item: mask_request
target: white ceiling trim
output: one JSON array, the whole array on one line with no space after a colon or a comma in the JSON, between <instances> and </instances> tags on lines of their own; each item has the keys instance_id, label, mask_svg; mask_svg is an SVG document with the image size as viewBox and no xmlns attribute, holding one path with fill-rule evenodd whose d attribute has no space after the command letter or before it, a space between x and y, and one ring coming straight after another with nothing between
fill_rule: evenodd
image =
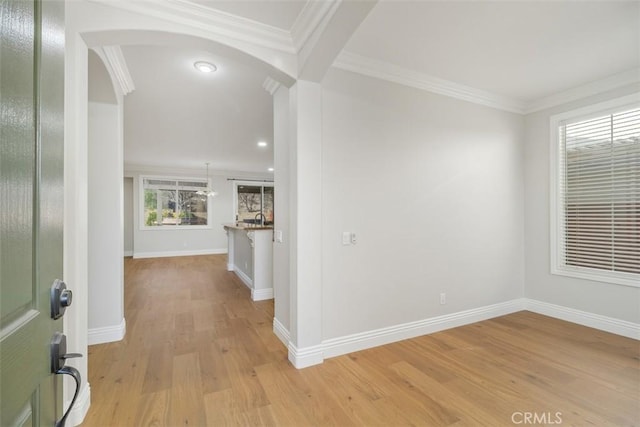
<instances>
[{"instance_id":1,"label":"white ceiling trim","mask_svg":"<svg viewBox=\"0 0 640 427\"><path fill-rule=\"evenodd\" d=\"M202 177L206 176L204 167L184 168L170 166L148 165L125 163L123 168L125 177L132 177L141 174L146 174L160 176L179 176ZM274 174L233 170L209 169L209 177L232 177L244 179L264 179L273 180L273 175Z\"/></svg>"},{"instance_id":2,"label":"white ceiling trim","mask_svg":"<svg viewBox=\"0 0 640 427\"><path fill-rule=\"evenodd\" d=\"M298 53L305 45L311 36L323 21L331 17L340 1L341 0L331 0L329 1L307 1L307 2L292 26L290 35L296 50Z\"/></svg>"},{"instance_id":3,"label":"white ceiling trim","mask_svg":"<svg viewBox=\"0 0 640 427\"><path fill-rule=\"evenodd\" d=\"M630 70L531 102L526 102L519 99L502 96L486 91L463 85L397 66L390 63L373 59L349 52L343 51L333 64L334 67L380 79L478 104L520 114L528 114L598 94L624 86L640 82L640 68Z\"/></svg>"},{"instance_id":4,"label":"white ceiling trim","mask_svg":"<svg viewBox=\"0 0 640 427\"><path fill-rule=\"evenodd\" d=\"M521 114L525 113L525 104L520 100L499 95L432 76L400 67L389 63L373 59L349 52L343 51L332 65L337 68L404 85L466 101L499 109Z\"/></svg>"},{"instance_id":5,"label":"white ceiling trim","mask_svg":"<svg viewBox=\"0 0 640 427\"><path fill-rule=\"evenodd\" d=\"M559 105L574 101L611 90L624 86L636 83L640 83L640 68L636 68L599 80L558 93L527 104L524 113L527 114L539 111Z\"/></svg>"},{"instance_id":6,"label":"white ceiling trim","mask_svg":"<svg viewBox=\"0 0 640 427\"><path fill-rule=\"evenodd\" d=\"M111 68L110 73L116 80L123 94L126 95L134 91L135 87L132 76L131 76L121 49L119 46L106 46L101 48L103 51L108 64L106 65Z\"/></svg>"},{"instance_id":7,"label":"white ceiling trim","mask_svg":"<svg viewBox=\"0 0 640 427\"><path fill-rule=\"evenodd\" d=\"M112 81L115 90L119 90L123 96L135 91L135 86L132 78L130 74L123 54L119 46L107 46L103 47L92 48L101 59Z\"/></svg>"},{"instance_id":8,"label":"white ceiling trim","mask_svg":"<svg viewBox=\"0 0 640 427\"><path fill-rule=\"evenodd\" d=\"M260 22L221 11L205 7L201 5L184 0L121 1L105 0L89 0L95 3L99 3L110 7L114 7L184 25L194 28L204 30L216 35L245 42L253 45L293 54L297 53L289 32Z\"/></svg>"},{"instance_id":9,"label":"white ceiling trim","mask_svg":"<svg viewBox=\"0 0 640 427\"><path fill-rule=\"evenodd\" d=\"M280 83L270 77L267 77L263 83L263 87L269 94L273 96L277 90L278 90L281 85Z\"/></svg>"}]
</instances>

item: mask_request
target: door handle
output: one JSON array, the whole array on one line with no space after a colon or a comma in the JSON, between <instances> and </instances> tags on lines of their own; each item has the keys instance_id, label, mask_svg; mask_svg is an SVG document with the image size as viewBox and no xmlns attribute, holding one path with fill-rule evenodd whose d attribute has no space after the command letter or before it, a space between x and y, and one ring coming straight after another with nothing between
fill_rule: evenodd
<instances>
[{"instance_id":1,"label":"door handle","mask_svg":"<svg viewBox=\"0 0 640 427\"><path fill-rule=\"evenodd\" d=\"M73 397L68 409L64 413L61 419L55 422L55 427L65 427L66 420L77 399L81 384L81 375L76 368L69 366L65 366L67 359L81 357L83 355L79 353L67 353L67 345L66 336L59 332L55 332L50 345L51 357L51 373L58 375L69 375L74 379L76 387Z\"/></svg>"},{"instance_id":2,"label":"door handle","mask_svg":"<svg viewBox=\"0 0 640 427\"><path fill-rule=\"evenodd\" d=\"M70 306L72 302L72 291L67 288L66 284L62 280L56 279L51 287L50 296L51 314L51 318L55 320L58 319L64 315L66 308Z\"/></svg>"}]
</instances>

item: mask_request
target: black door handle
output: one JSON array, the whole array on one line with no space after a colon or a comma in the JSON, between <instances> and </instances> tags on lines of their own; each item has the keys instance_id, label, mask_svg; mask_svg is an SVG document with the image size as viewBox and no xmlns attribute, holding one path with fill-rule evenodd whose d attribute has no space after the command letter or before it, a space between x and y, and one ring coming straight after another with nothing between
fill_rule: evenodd
<instances>
[{"instance_id":1,"label":"black door handle","mask_svg":"<svg viewBox=\"0 0 640 427\"><path fill-rule=\"evenodd\" d=\"M76 401L78 396L81 384L81 375L76 368L69 366L65 366L66 360L70 358L82 357L82 354L76 353L66 353L67 345L65 335L59 332L55 332L51 342L51 373L58 375L69 375L74 379L76 387L72 400L68 408L63 415L60 420L56 421L55 427L64 427L68 416Z\"/></svg>"}]
</instances>

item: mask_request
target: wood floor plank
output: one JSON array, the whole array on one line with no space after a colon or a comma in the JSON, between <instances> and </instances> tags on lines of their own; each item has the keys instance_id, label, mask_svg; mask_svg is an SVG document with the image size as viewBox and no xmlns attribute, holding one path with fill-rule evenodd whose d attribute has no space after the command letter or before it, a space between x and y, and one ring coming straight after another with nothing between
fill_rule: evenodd
<instances>
[{"instance_id":1,"label":"wood floor plank","mask_svg":"<svg viewBox=\"0 0 640 427\"><path fill-rule=\"evenodd\" d=\"M146 371L142 388L142 393L153 393L165 390L170 390L172 386L173 376L173 362L174 354L172 344L168 341L164 341L153 347L149 351L146 355L147 360Z\"/></svg>"},{"instance_id":2,"label":"wood floor plank","mask_svg":"<svg viewBox=\"0 0 640 427\"><path fill-rule=\"evenodd\" d=\"M225 255L152 259L125 259L125 314L128 330L125 338L120 342L91 346L88 353L92 403L83 425L87 427L198 426L514 426L513 414L528 412L550 417L559 412L563 425L584 426L640 426L640 342L525 311L327 360L321 365L297 371L287 360L287 349L273 333L273 301L252 302L248 288L232 273L226 271Z\"/></svg>"},{"instance_id":3,"label":"wood floor plank","mask_svg":"<svg viewBox=\"0 0 640 427\"><path fill-rule=\"evenodd\" d=\"M206 420L201 383L199 360L197 353L190 353L177 356L173 358L173 369L172 386L170 390L170 398L168 411L167 415L168 425L175 426L200 426L205 425Z\"/></svg>"},{"instance_id":4,"label":"wood floor plank","mask_svg":"<svg viewBox=\"0 0 640 427\"><path fill-rule=\"evenodd\" d=\"M165 420L167 419L170 400L170 391L169 389L155 393L149 393L139 396L135 417L134 425L144 427L157 427L165 425Z\"/></svg>"},{"instance_id":5,"label":"wood floor plank","mask_svg":"<svg viewBox=\"0 0 640 427\"><path fill-rule=\"evenodd\" d=\"M214 334L212 332L207 339L201 338L197 339L197 346L201 372L201 382L203 393L206 394L231 388L231 380L224 363L222 350L218 346L213 338Z\"/></svg>"}]
</instances>

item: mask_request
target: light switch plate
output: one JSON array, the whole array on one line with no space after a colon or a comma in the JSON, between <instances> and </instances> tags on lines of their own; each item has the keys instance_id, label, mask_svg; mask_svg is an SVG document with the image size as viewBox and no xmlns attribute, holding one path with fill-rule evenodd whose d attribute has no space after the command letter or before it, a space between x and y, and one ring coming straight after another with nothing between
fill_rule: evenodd
<instances>
[{"instance_id":1,"label":"light switch plate","mask_svg":"<svg viewBox=\"0 0 640 427\"><path fill-rule=\"evenodd\" d=\"M343 232L342 237L342 244L345 245L350 245L351 243L351 233L349 232Z\"/></svg>"},{"instance_id":2,"label":"light switch plate","mask_svg":"<svg viewBox=\"0 0 640 427\"><path fill-rule=\"evenodd\" d=\"M276 230L275 234L276 232L275 238L276 242L281 243L283 242L283 234L282 230Z\"/></svg>"}]
</instances>

